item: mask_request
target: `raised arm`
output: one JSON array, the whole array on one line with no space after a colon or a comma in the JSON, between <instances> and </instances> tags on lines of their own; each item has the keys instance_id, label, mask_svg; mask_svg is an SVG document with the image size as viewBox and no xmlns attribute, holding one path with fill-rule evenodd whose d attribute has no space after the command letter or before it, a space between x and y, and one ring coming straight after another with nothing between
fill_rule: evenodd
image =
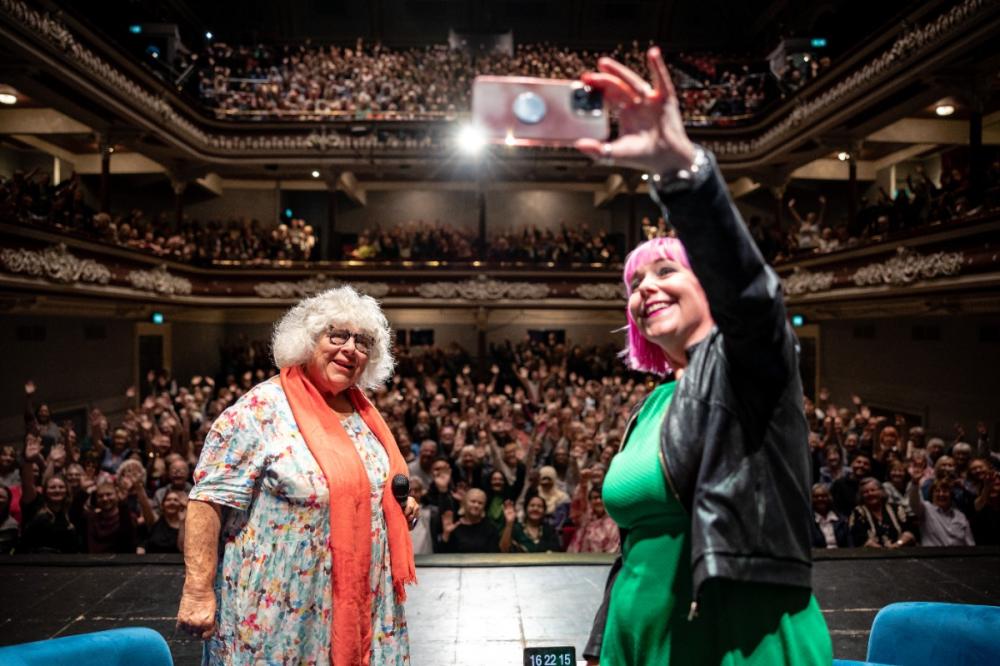
<instances>
[{"instance_id":1,"label":"raised arm","mask_svg":"<svg viewBox=\"0 0 1000 666\"><path fill-rule=\"evenodd\" d=\"M599 73L584 74L583 81L602 90L610 104L619 106L620 137L610 144L585 139L577 142L578 149L612 164L635 168L658 176L659 184L653 189L654 197L664 206L685 247L692 268L706 294L713 319L722 333L732 360L746 367L757 383L768 379L773 386L784 386L794 364L786 343L791 333L787 328L779 278L765 263L730 196L729 191L710 154L697 147L687 136L675 91L659 49L650 48L648 58L653 81L652 87L634 72L613 60L603 57L598 64Z\"/></svg>"}]
</instances>

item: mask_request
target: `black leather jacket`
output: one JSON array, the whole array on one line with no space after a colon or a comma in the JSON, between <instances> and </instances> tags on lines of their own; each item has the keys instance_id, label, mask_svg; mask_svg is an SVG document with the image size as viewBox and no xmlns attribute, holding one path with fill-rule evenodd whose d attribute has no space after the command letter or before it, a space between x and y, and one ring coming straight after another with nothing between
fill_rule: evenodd
<instances>
[{"instance_id":1,"label":"black leather jacket","mask_svg":"<svg viewBox=\"0 0 1000 666\"><path fill-rule=\"evenodd\" d=\"M713 162L713 175L691 192L660 197L686 249L689 261L705 292L716 325L708 336L686 350L688 363L668 407L661 434L661 465L669 488L691 515L691 558L695 604L703 582L716 577L745 581L811 587L810 524L811 519L808 429L803 407L803 390L798 371L797 341L787 320L778 276L766 265L729 196L727 187ZM615 563L584 654L596 658L600 651L611 587L620 565Z\"/></svg>"}]
</instances>

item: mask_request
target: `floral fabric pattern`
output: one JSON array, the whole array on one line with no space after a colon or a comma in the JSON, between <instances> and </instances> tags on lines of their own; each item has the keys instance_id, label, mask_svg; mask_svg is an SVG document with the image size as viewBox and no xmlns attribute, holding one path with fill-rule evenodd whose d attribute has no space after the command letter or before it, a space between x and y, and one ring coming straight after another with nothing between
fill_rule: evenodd
<instances>
[{"instance_id":1,"label":"floral fabric pattern","mask_svg":"<svg viewBox=\"0 0 1000 666\"><path fill-rule=\"evenodd\" d=\"M280 383L267 380L252 389L217 419L206 440L195 474L190 498L225 506L220 542L221 555L215 583L218 606L216 632L205 644L203 663L212 665L273 664L329 664L333 610L331 581L332 561L329 547L329 492L325 477L300 434ZM381 445L356 413L343 423L357 448L372 483L372 557L373 621L372 665L409 663L408 639L402 605L396 601L391 581L381 495L388 472L388 459Z\"/></svg>"}]
</instances>

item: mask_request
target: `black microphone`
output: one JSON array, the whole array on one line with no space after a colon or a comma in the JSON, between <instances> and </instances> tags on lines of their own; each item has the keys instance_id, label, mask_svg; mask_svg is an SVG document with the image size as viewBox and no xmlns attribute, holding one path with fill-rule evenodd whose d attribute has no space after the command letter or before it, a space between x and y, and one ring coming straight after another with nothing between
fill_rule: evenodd
<instances>
[{"instance_id":1,"label":"black microphone","mask_svg":"<svg viewBox=\"0 0 1000 666\"><path fill-rule=\"evenodd\" d=\"M408 477L402 474L398 474L393 477L391 486L393 495L402 508L405 508L410 489L410 483Z\"/></svg>"}]
</instances>

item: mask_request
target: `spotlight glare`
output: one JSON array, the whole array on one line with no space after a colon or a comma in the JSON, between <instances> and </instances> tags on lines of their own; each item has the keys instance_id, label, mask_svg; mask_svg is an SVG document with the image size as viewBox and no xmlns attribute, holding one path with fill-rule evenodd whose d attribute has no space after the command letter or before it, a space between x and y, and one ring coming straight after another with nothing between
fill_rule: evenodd
<instances>
[{"instance_id":1,"label":"spotlight glare","mask_svg":"<svg viewBox=\"0 0 1000 666\"><path fill-rule=\"evenodd\" d=\"M643 173L641 177L641 180L644 181L648 181L649 179L649 174L647 173Z\"/></svg>"},{"instance_id":2,"label":"spotlight glare","mask_svg":"<svg viewBox=\"0 0 1000 666\"><path fill-rule=\"evenodd\" d=\"M837 154L837 159L841 161L845 161L849 160L851 156L850 155L847 151L842 151Z\"/></svg>"},{"instance_id":3,"label":"spotlight glare","mask_svg":"<svg viewBox=\"0 0 1000 666\"><path fill-rule=\"evenodd\" d=\"M485 137L480 130L471 125L464 125L457 134L457 142L460 149L469 154L475 154L479 153L485 144Z\"/></svg>"},{"instance_id":4,"label":"spotlight glare","mask_svg":"<svg viewBox=\"0 0 1000 666\"><path fill-rule=\"evenodd\" d=\"M312 177L315 178L319 178L321 174L320 173L318 170L313 170L311 173Z\"/></svg>"},{"instance_id":5,"label":"spotlight glare","mask_svg":"<svg viewBox=\"0 0 1000 666\"><path fill-rule=\"evenodd\" d=\"M0 94L0 104L7 105L12 105L16 104L17 100L16 95L7 93L2 93L4 94Z\"/></svg>"},{"instance_id":6,"label":"spotlight glare","mask_svg":"<svg viewBox=\"0 0 1000 666\"><path fill-rule=\"evenodd\" d=\"M935 113L939 116L943 117L952 115L955 111L955 107L951 104L939 104L935 109Z\"/></svg>"},{"instance_id":7,"label":"spotlight glare","mask_svg":"<svg viewBox=\"0 0 1000 666\"><path fill-rule=\"evenodd\" d=\"M205 33L205 37L208 41L209 40L213 39L213 33L209 31Z\"/></svg>"},{"instance_id":8,"label":"spotlight glare","mask_svg":"<svg viewBox=\"0 0 1000 666\"><path fill-rule=\"evenodd\" d=\"M512 132L508 131L505 138L505 143L507 146L511 146L515 145L515 138Z\"/></svg>"}]
</instances>

